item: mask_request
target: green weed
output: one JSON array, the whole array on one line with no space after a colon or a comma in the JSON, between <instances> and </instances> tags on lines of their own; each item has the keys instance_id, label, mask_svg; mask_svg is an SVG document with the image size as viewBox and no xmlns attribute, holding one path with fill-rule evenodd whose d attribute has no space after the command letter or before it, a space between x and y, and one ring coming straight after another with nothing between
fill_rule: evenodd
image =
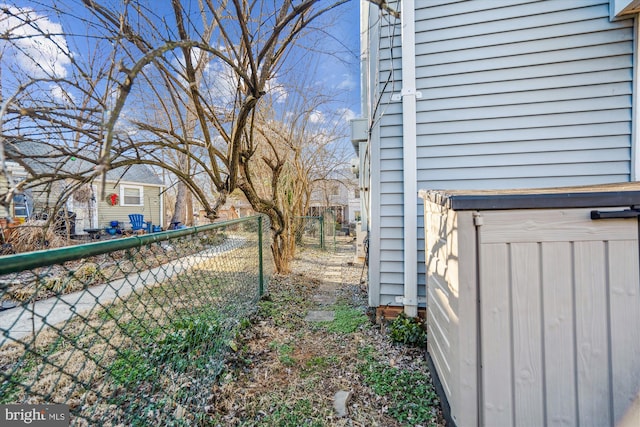
<instances>
[{"instance_id":1,"label":"green weed","mask_svg":"<svg viewBox=\"0 0 640 427\"><path fill-rule=\"evenodd\" d=\"M363 325L368 324L368 317L359 309L341 305L339 305L334 307L335 313L335 317L333 321L329 322L326 326L329 331L342 334L346 334L353 333Z\"/></svg>"},{"instance_id":2,"label":"green weed","mask_svg":"<svg viewBox=\"0 0 640 427\"><path fill-rule=\"evenodd\" d=\"M358 371L363 377L365 382L377 394L388 398L392 403L389 408L389 414L401 423L409 425L425 424L432 425L439 405L437 396L434 388L427 373L423 371L411 371L390 366L375 360L372 356L373 350L364 348L362 352L366 361L358 366Z\"/></svg>"},{"instance_id":3,"label":"green weed","mask_svg":"<svg viewBox=\"0 0 640 427\"><path fill-rule=\"evenodd\" d=\"M109 372L116 383L126 386L132 386L144 381L150 380L156 376L156 368L144 354L128 349L118 355L116 359L109 368Z\"/></svg>"},{"instance_id":4,"label":"green weed","mask_svg":"<svg viewBox=\"0 0 640 427\"><path fill-rule=\"evenodd\" d=\"M295 358L293 357L294 347L288 344L282 344L274 341L269 344L269 348L276 351L278 354L278 358L281 363L286 366L294 366L297 362Z\"/></svg>"},{"instance_id":5,"label":"green weed","mask_svg":"<svg viewBox=\"0 0 640 427\"><path fill-rule=\"evenodd\" d=\"M292 404L286 404L276 407L268 416L261 420L261 425L269 426L290 427L323 427L325 424L313 418L318 418L311 401L307 399L301 399Z\"/></svg>"},{"instance_id":6,"label":"green weed","mask_svg":"<svg viewBox=\"0 0 640 427\"><path fill-rule=\"evenodd\" d=\"M118 355L108 370L116 382L127 387L132 387L144 381L149 381L161 374L165 374L169 371L177 373L205 371L210 375L219 375L222 365L220 354L228 349L237 328L225 326L220 314L213 309L209 308L193 312L178 312L176 317L166 325L151 325L137 320L121 325L123 332L137 344L136 348L126 350Z\"/></svg>"},{"instance_id":7,"label":"green weed","mask_svg":"<svg viewBox=\"0 0 640 427\"><path fill-rule=\"evenodd\" d=\"M319 369L323 369L327 367L338 363L338 356L317 356L310 359L305 362L306 368L312 370Z\"/></svg>"}]
</instances>

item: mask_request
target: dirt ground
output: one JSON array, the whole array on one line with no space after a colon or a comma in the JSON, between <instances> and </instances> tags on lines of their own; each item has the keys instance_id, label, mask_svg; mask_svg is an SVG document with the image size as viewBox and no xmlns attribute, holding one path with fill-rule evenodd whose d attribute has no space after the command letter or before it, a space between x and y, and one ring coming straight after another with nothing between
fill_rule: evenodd
<instances>
[{"instance_id":1,"label":"dirt ground","mask_svg":"<svg viewBox=\"0 0 640 427\"><path fill-rule=\"evenodd\" d=\"M207 411L217 425L256 426L443 426L444 422L428 371L423 349L392 343L385 327L373 323L367 316L365 272L361 263L353 263L354 243L346 240L340 243L336 253L308 249L299 253L293 265L293 273L288 276L275 276L270 280L268 297L260 303L260 309L251 323L237 339L237 348L228 370L212 394L213 399ZM343 313L332 322L311 322L304 319L310 310L318 310L317 294L324 288L323 278L331 264L341 272L342 282L334 285L335 299L334 304L320 309ZM334 397L338 391L351 393L346 405L347 415L339 416L334 407Z\"/></svg>"}]
</instances>

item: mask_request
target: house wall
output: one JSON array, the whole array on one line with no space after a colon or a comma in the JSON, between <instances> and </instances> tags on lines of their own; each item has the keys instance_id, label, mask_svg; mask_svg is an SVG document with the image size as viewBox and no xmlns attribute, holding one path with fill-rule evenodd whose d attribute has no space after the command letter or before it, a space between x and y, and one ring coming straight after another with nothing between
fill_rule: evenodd
<instances>
[{"instance_id":1,"label":"house wall","mask_svg":"<svg viewBox=\"0 0 640 427\"><path fill-rule=\"evenodd\" d=\"M124 223L125 228L130 228L129 214L143 214L146 222L150 221L155 225L161 225L161 193L162 187L144 185L143 190L144 206L121 206L122 199L119 200L119 204L116 206L109 205L106 200L98 200L98 227L107 227L111 221L116 220ZM120 194L119 185L114 187L113 185L108 183L107 188L106 195L113 193ZM128 182L126 185L137 185Z\"/></svg>"},{"instance_id":2,"label":"house wall","mask_svg":"<svg viewBox=\"0 0 640 427\"><path fill-rule=\"evenodd\" d=\"M65 185L63 182L56 181L47 186L43 185L26 190L25 193L32 201L32 210L31 214L54 214L53 209L64 191Z\"/></svg>"},{"instance_id":3,"label":"house wall","mask_svg":"<svg viewBox=\"0 0 640 427\"><path fill-rule=\"evenodd\" d=\"M419 189L491 189L565 186L630 181L632 166L632 108L634 25L631 19L609 22L609 0L542 1L522 0L503 1L477 0L470 2L425 0L416 3L416 67L417 89L422 95L417 102L417 176ZM401 22L385 14L381 19L377 7L370 6L370 56L376 67L370 74L368 84L373 90L368 112L372 125L371 153L372 191L372 245L371 262L377 262L370 277L371 291L380 293L369 298L376 305L395 304L395 297L403 294L403 207L402 120L401 101L392 101L391 94L400 94ZM424 284L424 252L420 251L418 257L419 284ZM423 247L422 216L418 221L418 248Z\"/></svg>"},{"instance_id":4,"label":"house wall","mask_svg":"<svg viewBox=\"0 0 640 427\"><path fill-rule=\"evenodd\" d=\"M370 213L369 256L369 302L370 306L397 305L394 297L403 295L404 270L403 240L403 219L402 142L401 136L402 126L401 102L391 101L391 95L400 92L400 22L384 14L380 19L378 7L367 2L369 10L368 23L370 43L368 53L371 65L367 74L369 78L367 94L369 95L368 114L371 128L369 150L370 183L369 204ZM417 267L424 273L424 261ZM390 50L393 45L394 52L392 56Z\"/></svg>"}]
</instances>

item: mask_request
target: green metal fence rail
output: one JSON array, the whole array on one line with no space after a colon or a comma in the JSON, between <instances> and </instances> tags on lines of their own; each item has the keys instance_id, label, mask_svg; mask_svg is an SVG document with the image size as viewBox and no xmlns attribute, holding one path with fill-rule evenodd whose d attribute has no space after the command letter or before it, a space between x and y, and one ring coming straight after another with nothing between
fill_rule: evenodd
<instances>
[{"instance_id":1,"label":"green metal fence rail","mask_svg":"<svg viewBox=\"0 0 640 427\"><path fill-rule=\"evenodd\" d=\"M15 255L0 257L0 297L4 307L17 306L0 311L0 404L65 404L69 406L73 425L198 425L206 422L212 387L224 370L225 357L237 350L234 339L256 307L257 300L266 290L273 266L270 249L269 226L267 217L257 216L222 223Z\"/></svg>"}]
</instances>

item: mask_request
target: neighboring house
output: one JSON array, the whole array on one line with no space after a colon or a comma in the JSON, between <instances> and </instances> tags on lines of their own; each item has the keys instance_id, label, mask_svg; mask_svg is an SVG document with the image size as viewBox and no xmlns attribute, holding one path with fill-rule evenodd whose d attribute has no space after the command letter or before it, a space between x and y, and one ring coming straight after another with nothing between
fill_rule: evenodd
<instances>
[{"instance_id":1,"label":"neighboring house","mask_svg":"<svg viewBox=\"0 0 640 427\"><path fill-rule=\"evenodd\" d=\"M163 195L165 188L160 179L150 167L142 164L135 164L128 168L122 168L111 170L107 173L105 200L100 200L100 180L96 179L94 187L96 198L98 199L94 216L98 228L108 226L110 222L116 220L125 224L126 229L129 224L129 214L143 214L145 221L161 227L166 227L163 211ZM118 199L117 205L110 205L109 200L109 194L116 194ZM76 213L82 207L82 203L74 205Z\"/></svg>"},{"instance_id":2,"label":"neighboring house","mask_svg":"<svg viewBox=\"0 0 640 427\"><path fill-rule=\"evenodd\" d=\"M533 260L544 246L537 241L529 242L531 258L521 257L529 269L507 270L504 258L493 265L468 263L457 255L474 250L483 232L482 222L475 223L470 210L465 222L447 210L447 223L432 220L428 242L447 257L438 260L429 253L430 266L442 276L429 275L429 284L461 268L470 273L455 287L444 281L427 302L425 288L425 227L419 190L500 190L583 186L640 181L640 143L638 103L639 5L637 0L475 0L471 1L407 0L386 5L401 12L397 18L371 1L361 2L363 118L352 123L352 139L360 160L360 184L363 197L363 218L369 233L369 304L383 312L387 306L401 307L412 317L428 303L430 324L429 355L434 354L436 369L457 426L494 425L616 425L637 396L635 420L640 419L640 340L636 331L640 318L637 233L627 231L629 256L624 260L630 272L621 279L613 263L593 265L587 274L564 282L565 296L554 295L560 275L580 271L567 255L570 241L556 261L558 275L544 273ZM524 293L512 284L516 278L547 274ZM585 246L608 256L616 245L605 238L602 242L587 242ZM591 225L588 210L577 230L587 234L604 225ZM483 290L466 304L467 311L459 312L462 292ZM463 337L454 335L456 330L469 325L469 319L483 319ZM528 231L527 212L518 216L505 212L502 221L516 216ZM628 310L616 311L611 301L628 299ZM489 282L474 288L476 278L494 277L494 286ZM484 362L491 359L497 368L490 376ZM498 288L506 291L501 301L496 296ZM621 333L620 323L633 326Z\"/></svg>"},{"instance_id":3,"label":"neighboring house","mask_svg":"<svg viewBox=\"0 0 640 427\"><path fill-rule=\"evenodd\" d=\"M348 223L352 224L361 220L360 193L360 190L355 186L351 187L353 188L349 188L348 195Z\"/></svg>"},{"instance_id":4,"label":"neighboring house","mask_svg":"<svg viewBox=\"0 0 640 427\"><path fill-rule=\"evenodd\" d=\"M108 170L106 177L105 199L101 199L102 189L102 180L97 177L90 186L85 186L68 198L64 208L75 214L75 234L83 234L85 229L105 228L113 221L118 221L124 224L125 228L130 227L128 214L143 214L145 221L164 227L163 204L164 185L152 169L142 164L134 164L129 166ZM80 176L93 170L93 164L70 156L57 156L48 145L33 143L20 143L19 147L21 158L15 158L10 173L20 179L32 173L45 175L54 173L61 176ZM44 213L51 214L60 196L72 181L72 178L55 182L51 187L39 186L25 190L23 194L15 196L12 216L30 216ZM24 215L16 211L16 199L25 200L27 208Z\"/></svg>"},{"instance_id":5,"label":"neighboring house","mask_svg":"<svg viewBox=\"0 0 640 427\"><path fill-rule=\"evenodd\" d=\"M218 217L216 221L218 222L242 218L254 215L256 214L249 202L242 196L235 196L229 196L226 202L218 211ZM206 224L210 222L206 217L204 210L200 210L199 219L199 224Z\"/></svg>"},{"instance_id":6,"label":"neighboring house","mask_svg":"<svg viewBox=\"0 0 640 427\"><path fill-rule=\"evenodd\" d=\"M336 222L346 227L355 221L356 214L360 209L359 207L357 183L353 179L347 178L351 175L351 171L345 169L340 171L336 175L335 179L320 181L314 184L310 199L308 215L315 216L322 216L329 212Z\"/></svg>"}]
</instances>

